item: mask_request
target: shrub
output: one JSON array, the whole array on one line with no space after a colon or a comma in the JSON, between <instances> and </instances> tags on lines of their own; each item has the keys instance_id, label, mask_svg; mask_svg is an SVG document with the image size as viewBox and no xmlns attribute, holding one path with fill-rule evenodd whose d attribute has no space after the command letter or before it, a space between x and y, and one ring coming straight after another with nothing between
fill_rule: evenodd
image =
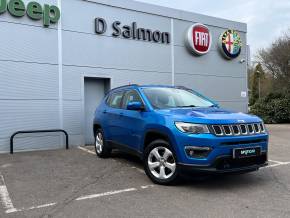
<instances>
[{"instance_id":1,"label":"shrub","mask_svg":"<svg viewBox=\"0 0 290 218\"><path fill-rule=\"evenodd\" d=\"M270 93L265 97L260 99L251 107L250 112L251 113L261 117L264 121L266 123L290 123L290 97L288 94L278 93Z\"/></svg>"}]
</instances>

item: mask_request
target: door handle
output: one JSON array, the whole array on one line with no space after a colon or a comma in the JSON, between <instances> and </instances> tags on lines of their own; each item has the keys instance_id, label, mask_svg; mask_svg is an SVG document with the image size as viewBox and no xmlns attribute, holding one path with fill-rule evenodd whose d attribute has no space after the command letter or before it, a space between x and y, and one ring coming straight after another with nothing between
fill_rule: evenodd
<instances>
[{"instance_id":1,"label":"door handle","mask_svg":"<svg viewBox=\"0 0 290 218\"><path fill-rule=\"evenodd\" d=\"M105 110L103 110L103 113L106 114L108 112Z\"/></svg>"},{"instance_id":2,"label":"door handle","mask_svg":"<svg viewBox=\"0 0 290 218\"><path fill-rule=\"evenodd\" d=\"M120 115L118 116L124 116L124 113L122 112L118 114Z\"/></svg>"}]
</instances>

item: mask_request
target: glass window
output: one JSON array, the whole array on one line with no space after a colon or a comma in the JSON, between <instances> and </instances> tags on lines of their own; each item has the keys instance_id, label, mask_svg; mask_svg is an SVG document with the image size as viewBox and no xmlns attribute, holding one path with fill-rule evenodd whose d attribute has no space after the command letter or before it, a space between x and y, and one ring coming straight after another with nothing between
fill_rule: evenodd
<instances>
[{"instance_id":1,"label":"glass window","mask_svg":"<svg viewBox=\"0 0 290 218\"><path fill-rule=\"evenodd\" d=\"M123 103L122 108L126 109L129 102L141 102L139 103L143 104L142 100L140 96L137 92L136 90L132 90L128 91L125 93Z\"/></svg>"},{"instance_id":2,"label":"glass window","mask_svg":"<svg viewBox=\"0 0 290 218\"><path fill-rule=\"evenodd\" d=\"M182 89L175 88L159 87L155 87L153 88L144 88L143 90L146 96L150 102L152 106L156 109L174 108L181 107L209 107L214 106L214 104L206 99L201 97L197 95L192 92Z\"/></svg>"},{"instance_id":3,"label":"glass window","mask_svg":"<svg viewBox=\"0 0 290 218\"><path fill-rule=\"evenodd\" d=\"M116 93L112 93L109 97L107 101L107 103L110 107L115 108L121 108L121 104L123 95L123 92L114 92Z\"/></svg>"}]
</instances>

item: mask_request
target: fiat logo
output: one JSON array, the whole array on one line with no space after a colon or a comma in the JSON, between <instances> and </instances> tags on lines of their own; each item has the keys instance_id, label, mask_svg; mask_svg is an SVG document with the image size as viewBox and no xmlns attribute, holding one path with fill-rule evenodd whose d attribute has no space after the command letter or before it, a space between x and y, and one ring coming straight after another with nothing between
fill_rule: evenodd
<instances>
[{"instance_id":1,"label":"fiat logo","mask_svg":"<svg viewBox=\"0 0 290 218\"><path fill-rule=\"evenodd\" d=\"M185 38L187 48L192 52L197 55L203 55L209 52L211 45L211 43L212 39L211 34L207 26L206 26L202 24L198 23L189 27L186 33L186 40Z\"/></svg>"}]
</instances>

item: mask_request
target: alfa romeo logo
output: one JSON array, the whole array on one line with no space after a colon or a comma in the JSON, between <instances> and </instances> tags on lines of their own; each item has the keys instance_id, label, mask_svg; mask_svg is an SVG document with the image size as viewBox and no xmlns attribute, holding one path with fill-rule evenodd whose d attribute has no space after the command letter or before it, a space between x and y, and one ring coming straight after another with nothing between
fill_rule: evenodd
<instances>
[{"instance_id":1,"label":"alfa romeo logo","mask_svg":"<svg viewBox=\"0 0 290 218\"><path fill-rule=\"evenodd\" d=\"M219 42L219 46L222 53L226 58L231 59L235 58L239 56L241 52L242 42L240 36L238 32L234 30L228 30L226 31L220 35Z\"/></svg>"},{"instance_id":2,"label":"alfa romeo logo","mask_svg":"<svg viewBox=\"0 0 290 218\"><path fill-rule=\"evenodd\" d=\"M192 25L187 29L185 40L187 48L192 52L197 55L203 55L209 52L211 46L211 42L212 40L210 32L207 26L206 26L202 24L199 23Z\"/></svg>"}]
</instances>

